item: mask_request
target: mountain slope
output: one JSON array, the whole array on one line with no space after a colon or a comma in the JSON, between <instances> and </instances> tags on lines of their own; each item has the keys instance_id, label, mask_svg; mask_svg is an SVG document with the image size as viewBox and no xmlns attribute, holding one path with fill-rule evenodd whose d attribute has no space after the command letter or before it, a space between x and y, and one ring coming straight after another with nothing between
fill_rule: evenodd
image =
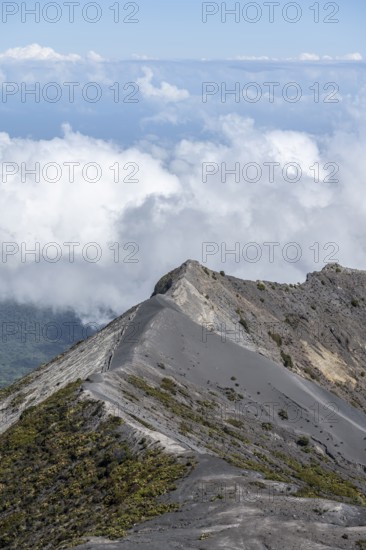
<instances>
[{"instance_id":1,"label":"mountain slope","mask_svg":"<svg viewBox=\"0 0 366 550\"><path fill-rule=\"evenodd\" d=\"M193 261L189 261L161 279L156 286L153 294L162 293L171 297L197 323L219 334L223 338L263 354L277 362L285 363L295 372L309 379L313 379L366 412L366 355L365 336L366 316L366 272L341 267L337 264L329 264L322 271L309 274L305 282L297 285L290 285L259 281L246 281L214 272Z\"/></svg>"},{"instance_id":2,"label":"mountain slope","mask_svg":"<svg viewBox=\"0 0 366 550\"><path fill-rule=\"evenodd\" d=\"M117 509L111 509L110 526L107 515L94 531L89 524L77 524L73 531L67 522L58 533L58 546L40 545L39 540L50 540L49 527L37 534L32 520L22 529L16 502L10 508L16 532L27 533L23 548L67 548L67 542L86 535L90 540L80 548L157 548L163 544L179 548L357 548L357 542L366 539L366 416L363 410L361 373L364 273L330 266L321 273L311 275L303 285L286 290L284 285L241 281L209 271L195 262L189 261L157 283L152 298L133 308L90 339L78 345L48 365L37 370L14 386L2 391L0 407L2 416L0 445L27 417L27 408L34 414L61 389L84 379L75 398L77 403L100 403L100 420L118 416L123 423L118 436L136 461L146 459L146 453L161 453L160 462L170 455L180 465L197 464L177 486L175 491L159 498L157 502L181 506L180 510L136 527L125 539L115 543L108 542ZM322 342L314 334L315 312L326 329L327 318L338 320L343 310L342 333L350 339L344 347L342 336L337 344ZM325 350L341 363L340 372L356 381L354 386L337 383L310 359L312 352L326 358ZM14 465L9 461L5 479L15 479L12 468L24 469L22 454L16 444L13 451L17 458ZM100 506L92 495L87 505L90 517L100 522ZM89 430L100 431L90 408L83 415ZM141 503L140 520L149 518L146 497ZM47 494L55 492L55 480L46 476ZM75 497L70 493L66 504L69 510L75 510ZM129 490L138 495L140 483L147 489L149 483L145 479ZM76 406L65 401L65 413L70 415ZM51 436L45 425L41 440L48 441ZM88 437L91 456L99 451ZM0 512L0 521L5 522L10 509ZM276 330L267 330L268 323L277 322ZM74 428L80 435L85 428L82 423ZM78 460L79 450L72 449L73 461ZM20 539L12 539L9 548L15 548ZM288 334L280 334L281 326L288 327ZM347 304L351 295L358 305ZM112 468L123 468L123 459ZM6 491L17 493L15 484ZM305 326L299 338L299 324ZM327 301L324 313L319 309Z\"/></svg>"}]
</instances>

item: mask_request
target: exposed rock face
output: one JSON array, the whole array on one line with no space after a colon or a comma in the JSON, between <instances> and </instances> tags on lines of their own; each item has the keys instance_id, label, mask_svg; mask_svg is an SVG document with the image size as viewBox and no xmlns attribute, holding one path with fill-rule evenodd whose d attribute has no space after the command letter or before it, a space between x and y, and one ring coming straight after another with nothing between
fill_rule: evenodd
<instances>
[{"instance_id":1,"label":"exposed rock face","mask_svg":"<svg viewBox=\"0 0 366 550\"><path fill-rule=\"evenodd\" d=\"M309 379L313 379L366 412L366 272L344 268L336 264L329 264L322 271L309 274L305 283L295 285L246 281L212 272L195 261L189 261L169 275L169 288L158 282L154 293L160 292L172 297L197 324L206 324L207 328L245 347L263 354L277 362L284 362L283 355L288 355L292 358L293 371ZM244 319L247 330L240 323L240 319Z\"/></svg>"},{"instance_id":2,"label":"exposed rock face","mask_svg":"<svg viewBox=\"0 0 366 550\"><path fill-rule=\"evenodd\" d=\"M130 310L99 333L31 375L5 393L0 404L3 431L16 422L23 410L42 401L59 389L80 378L85 381L79 397L103 401L108 412L125 420L125 439L137 452L142 435L151 449L158 446L178 456L195 457L199 464L168 498L182 503L181 511L143 524L122 541L113 543L100 538L89 541L82 548L130 549L138 547L258 549L263 548L357 548L356 542L366 538L365 488L366 454L365 348L363 331L366 326L366 273L330 265L321 272L308 275L306 283L294 286L274 283L244 281L211 271L194 261L189 261L161 279L156 286L152 298ZM244 491L245 500L237 496L237 491Z\"/></svg>"}]
</instances>

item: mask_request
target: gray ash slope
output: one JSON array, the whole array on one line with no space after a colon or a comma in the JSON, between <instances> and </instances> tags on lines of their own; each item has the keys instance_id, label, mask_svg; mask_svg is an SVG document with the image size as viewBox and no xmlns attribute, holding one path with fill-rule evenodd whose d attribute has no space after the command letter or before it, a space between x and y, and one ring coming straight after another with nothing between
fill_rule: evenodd
<instances>
[{"instance_id":1,"label":"gray ash slope","mask_svg":"<svg viewBox=\"0 0 366 550\"><path fill-rule=\"evenodd\" d=\"M150 381L160 384L163 374L157 365L164 365L164 377L169 377L186 388L192 396L197 388L205 388L205 393L225 387L225 393L243 396L237 399L232 415L254 418L256 413L265 421L274 421L282 426L295 427L300 433L304 431L318 441L334 456L338 454L349 460L366 466L365 440L366 434L366 414L350 406L327 390L310 381L305 380L295 373L290 372L283 366L229 341L223 342L219 335L212 334L205 343L202 337L202 327L193 321L176 306L172 299L158 294L139 307L133 319L141 339L138 343L120 342L116 348L105 375L93 377L84 387L93 395L118 407L123 405L114 393L117 383L121 377L123 383L127 373L145 379L148 371ZM226 415L225 399L217 399L218 414ZM286 421L272 412L286 410L289 417ZM318 410L328 417L329 423L322 423L317 415Z\"/></svg>"},{"instance_id":2,"label":"gray ash slope","mask_svg":"<svg viewBox=\"0 0 366 550\"><path fill-rule=\"evenodd\" d=\"M137 450L142 436L151 447L162 446L168 452L183 456L194 456L199 465L167 498L182 503L181 511L150 521L138 527L121 541L92 540L79 548L158 548L163 544L169 548L227 548L231 549L284 548L357 548L357 542L366 539L365 485L366 471L366 424L363 367L365 348L361 333L365 325L366 273L332 266L309 276L306 282L295 287L270 283L243 281L215 273L191 260L160 280L151 299L135 307L97 334L25 379L0 405L3 417L2 430L14 423L25 408L41 401L68 383L80 378L85 380L80 398L89 397L105 402L108 412L123 417L127 440Z\"/></svg>"}]
</instances>

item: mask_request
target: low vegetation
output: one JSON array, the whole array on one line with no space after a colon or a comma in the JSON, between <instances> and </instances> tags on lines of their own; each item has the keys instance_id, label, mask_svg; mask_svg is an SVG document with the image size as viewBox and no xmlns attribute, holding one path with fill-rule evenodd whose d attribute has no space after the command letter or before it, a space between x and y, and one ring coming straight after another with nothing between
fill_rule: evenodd
<instances>
[{"instance_id":1,"label":"low vegetation","mask_svg":"<svg viewBox=\"0 0 366 550\"><path fill-rule=\"evenodd\" d=\"M177 386L173 379L165 377L164 377L161 382L160 387L165 390L168 391L174 395L176 395L177 392L176 387Z\"/></svg>"},{"instance_id":2,"label":"low vegetation","mask_svg":"<svg viewBox=\"0 0 366 550\"><path fill-rule=\"evenodd\" d=\"M297 445L302 446L300 447L305 447L309 446L310 442L309 437L305 436L301 436L297 441Z\"/></svg>"},{"instance_id":3,"label":"low vegetation","mask_svg":"<svg viewBox=\"0 0 366 550\"><path fill-rule=\"evenodd\" d=\"M278 416L283 420L287 420L288 418L288 414L286 410L285 409L281 409L278 413Z\"/></svg>"},{"instance_id":4,"label":"low vegetation","mask_svg":"<svg viewBox=\"0 0 366 550\"><path fill-rule=\"evenodd\" d=\"M276 343L278 347L281 347L283 342L282 343L282 338L279 334L270 332L268 333L272 340Z\"/></svg>"},{"instance_id":5,"label":"low vegetation","mask_svg":"<svg viewBox=\"0 0 366 550\"><path fill-rule=\"evenodd\" d=\"M247 333L249 333L249 326L247 321L242 317L240 317L239 323L241 324Z\"/></svg>"},{"instance_id":6,"label":"low vegetation","mask_svg":"<svg viewBox=\"0 0 366 550\"><path fill-rule=\"evenodd\" d=\"M77 400L80 380L55 394L40 405L27 409L21 416L20 421L0 437L0 481L1 493L0 516L0 547L12 550L25 549L40 550L60 548L64 544L71 546L85 536L104 536L112 538L123 536L128 528L136 523L174 509L172 505L160 502L158 497L174 487L174 482L186 472L187 466L177 462L157 449L143 452L138 456L130 451L121 434L120 427L122 422L119 418L106 416L101 402Z\"/></svg>"},{"instance_id":7,"label":"low vegetation","mask_svg":"<svg viewBox=\"0 0 366 550\"><path fill-rule=\"evenodd\" d=\"M281 356L283 364L286 368L291 369L293 368L293 363L292 359L290 355L285 353L282 349L281 352Z\"/></svg>"}]
</instances>

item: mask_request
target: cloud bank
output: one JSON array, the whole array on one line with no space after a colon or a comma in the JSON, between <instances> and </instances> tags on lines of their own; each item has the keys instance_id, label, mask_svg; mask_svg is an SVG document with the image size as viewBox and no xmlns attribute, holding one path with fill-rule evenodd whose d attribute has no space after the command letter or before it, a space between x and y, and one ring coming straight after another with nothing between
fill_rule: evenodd
<instances>
[{"instance_id":1,"label":"cloud bank","mask_svg":"<svg viewBox=\"0 0 366 550\"><path fill-rule=\"evenodd\" d=\"M94 51L81 58L34 45L2 53L2 80L10 94L0 104L0 190L3 204L0 225L0 298L12 298L60 308L71 307L86 321L103 322L111 309L118 314L149 296L158 278L190 257L243 278L266 279L293 282L303 280L307 272L322 268L328 260L359 268L366 267L366 246L362 237L365 215L366 78L358 54L331 60L312 53L303 54L302 60L275 63L268 59L242 61L179 63L138 60L125 63L104 60ZM58 83L63 99L55 102L44 100L44 89L48 82ZM82 91L91 83L91 95L97 88L102 94L99 102L88 101ZM253 103L251 95L242 93L248 83L255 83L261 99ZM75 82L75 102L70 102L64 82ZM202 95L203 82L216 91L204 103ZM31 94L22 96L24 88L34 89L39 85L39 102ZM268 81L276 83L273 103L268 93ZM292 101L295 82L302 96L297 102ZM139 101L129 103L131 96Z\"/></svg>"},{"instance_id":2,"label":"cloud bank","mask_svg":"<svg viewBox=\"0 0 366 550\"><path fill-rule=\"evenodd\" d=\"M65 125L63 137L47 140L15 139L4 133L0 135L2 218L0 226L0 240L8 255L2 256L1 297L13 297L22 301L30 300L55 307L73 307L84 320L102 320L104 312L109 309L119 312L148 296L154 283L162 274L189 258L202 261L202 243L217 243L216 252L207 257L208 265L246 278L272 278L294 282L303 279L305 272L323 267L326 257L354 267L364 267L366 263L366 246L362 237L366 208L364 194L366 166L363 153L366 143L363 120L359 120L357 130L350 131L340 130L325 138L318 138L303 132L287 131L258 127L252 119L230 114L211 121L212 140L183 139L168 147L149 139L129 148L86 136ZM301 256L295 264L283 257L283 248L294 241L301 247ZM86 260L82 248L87 243L97 243L103 254L97 262ZM241 253L248 243L256 243L262 247L262 257L256 262ZM57 247L47 248L46 259L30 252L36 250L36 243L40 243L41 250L49 243L59 244L63 256L56 263ZM331 173L323 167L331 161L339 166L338 182L329 182ZM283 177L283 167L290 163L302 167L301 179L297 180L292 166ZM65 243L79 243L72 262ZM240 259L233 254L222 257L221 250L233 250L240 244ZM272 259L262 243L278 243ZM231 173L240 162L240 177L227 173L223 179L222 165ZM277 167L273 181L268 174L268 162ZM252 171L255 165L262 168L261 179ZM96 251L92 247L86 256L93 260ZM36 163L40 165L39 180L34 174ZM25 242L27 252L22 259L21 244ZM314 168L319 165L318 182L314 176ZM18 243L20 248L17 252L9 243ZM203 163L210 167L204 178ZM74 163L73 181L69 175ZM337 247L324 248L331 242ZM318 255L314 248L318 242Z\"/></svg>"}]
</instances>

